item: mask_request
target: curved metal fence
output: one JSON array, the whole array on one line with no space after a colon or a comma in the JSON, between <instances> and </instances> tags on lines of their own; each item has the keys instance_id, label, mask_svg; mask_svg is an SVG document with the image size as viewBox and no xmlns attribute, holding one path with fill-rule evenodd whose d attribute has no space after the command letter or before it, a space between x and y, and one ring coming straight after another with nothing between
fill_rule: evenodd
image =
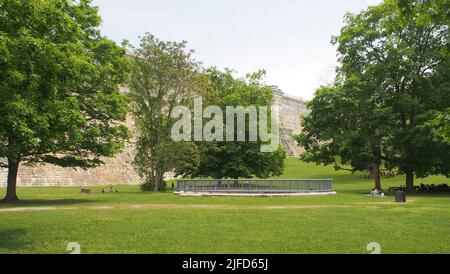
<instances>
[{"instance_id":1,"label":"curved metal fence","mask_svg":"<svg viewBox=\"0 0 450 274\"><path fill-rule=\"evenodd\" d=\"M191 180L183 179L181 180L177 180L177 192L212 192L235 193L298 193L321 192L333 192L332 179L189 179Z\"/></svg>"}]
</instances>

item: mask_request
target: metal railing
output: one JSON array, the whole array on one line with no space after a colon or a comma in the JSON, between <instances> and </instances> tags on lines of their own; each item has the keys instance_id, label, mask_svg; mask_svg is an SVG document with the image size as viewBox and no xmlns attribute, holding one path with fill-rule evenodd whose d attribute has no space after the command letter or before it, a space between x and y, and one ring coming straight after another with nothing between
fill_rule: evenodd
<instances>
[{"instance_id":1,"label":"metal railing","mask_svg":"<svg viewBox=\"0 0 450 274\"><path fill-rule=\"evenodd\" d=\"M299 193L322 192L333 192L332 179L189 179L177 180L177 192L213 192L236 193Z\"/></svg>"}]
</instances>

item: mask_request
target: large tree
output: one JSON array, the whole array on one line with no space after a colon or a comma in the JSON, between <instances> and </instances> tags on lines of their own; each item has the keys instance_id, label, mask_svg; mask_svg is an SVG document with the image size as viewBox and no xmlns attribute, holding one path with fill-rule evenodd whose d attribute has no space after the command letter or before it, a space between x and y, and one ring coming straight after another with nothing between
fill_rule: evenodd
<instances>
[{"instance_id":1,"label":"large tree","mask_svg":"<svg viewBox=\"0 0 450 274\"><path fill-rule=\"evenodd\" d=\"M101 21L96 7L91 6L90 1L82 0L75 4L62 0L0 0L0 157L8 159L6 165L8 169L7 194L3 201L8 202L17 201L16 188L17 175L20 163L30 165L48 163L66 167L76 167L88 168L97 166L102 163L100 156L112 156L122 149L124 140L128 137L128 129L119 122L125 119L127 107L126 98L118 92L119 84L123 82L126 63L123 49L101 35L98 28Z\"/></svg>"},{"instance_id":2,"label":"large tree","mask_svg":"<svg viewBox=\"0 0 450 274\"><path fill-rule=\"evenodd\" d=\"M332 40L338 45L339 62L337 83L341 85L355 79L368 91L361 99L371 103L367 107L371 108L370 113L384 112L385 120L380 120L377 128L385 124L381 142L381 158L388 167L398 167L400 172L406 174L407 191L414 191L414 176L426 176L430 174L440 174L449 175L450 148L447 143L439 141L426 126L440 117L450 107L448 78L449 40L449 1L439 0L430 1L426 0L405 1L401 0L387 0L381 4L370 8L357 14L348 14L345 19L345 25L338 36ZM354 94L353 99L358 99L359 94Z\"/></svg>"},{"instance_id":3,"label":"large tree","mask_svg":"<svg viewBox=\"0 0 450 274\"><path fill-rule=\"evenodd\" d=\"M449 58L449 6L448 1L436 0L432 1L424 0L407 1L397 0L386 0L385 2L357 15L348 15L346 19L347 24L336 39L341 60L343 74L364 74L381 88L371 96L379 99L379 106L392 108L396 125L389 133L393 157L385 159L388 164L398 167L401 173L406 174L406 186L408 191L414 191L414 174L421 177L436 173L449 175L448 164L450 153L449 147L440 142L436 142L431 134L423 128L435 111L441 112L450 106L448 83L448 78L440 82L433 81L441 72Z\"/></svg>"}]
</instances>

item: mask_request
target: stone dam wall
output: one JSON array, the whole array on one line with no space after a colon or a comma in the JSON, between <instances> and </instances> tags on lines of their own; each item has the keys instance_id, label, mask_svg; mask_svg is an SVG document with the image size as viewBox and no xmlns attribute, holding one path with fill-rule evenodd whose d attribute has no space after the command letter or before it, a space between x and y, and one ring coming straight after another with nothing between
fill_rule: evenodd
<instances>
[{"instance_id":1,"label":"stone dam wall","mask_svg":"<svg viewBox=\"0 0 450 274\"><path fill-rule=\"evenodd\" d=\"M19 170L18 181L18 186L89 186L96 185L105 186L123 184L140 184L140 179L132 165L134 154L134 144L132 139L126 146L123 152L112 158L102 158L105 164L94 169L85 170L78 168L64 168L49 164L32 167L22 165ZM308 112L304 101L300 99L285 95L279 88L273 86L274 104L279 106L280 110L280 140L289 156L296 156L301 154L302 149L297 146L293 136L301 132L300 121L300 116ZM7 174L7 170L0 168L0 187L6 186ZM127 121L127 125L132 129L133 123L130 117Z\"/></svg>"}]
</instances>

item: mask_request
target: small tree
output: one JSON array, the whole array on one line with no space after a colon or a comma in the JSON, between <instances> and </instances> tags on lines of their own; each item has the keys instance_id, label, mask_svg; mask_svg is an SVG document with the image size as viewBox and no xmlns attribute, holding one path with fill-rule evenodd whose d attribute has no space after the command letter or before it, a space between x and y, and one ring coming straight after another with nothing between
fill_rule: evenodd
<instances>
[{"instance_id":1,"label":"small tree","mask_svg":"<svg viewBox=\"0 0 450 274\"><path fill-rule=\"evenodd\" d=\"M125 52L113 42L100 35L98 28L100 21L96 8L91 6L89 0L82 0L76 5L64 0L38 0L18 1L0 0L0 157L7 159L8 175L6 196L3 201L8 202L17 201L16 188L17 175L20 163L29 165L48 163L66 167L76 167L91 168L101 164L100 156L112 156L122 149L124 140L128 137L127 128L119 123L125 119L127 107L126 98L118 92L118 85L123 82L126 65Z\"/></svg>"},{"instance_id":2,"label":"small tree","mask_svg":"<svg viewBox=\"0 0 450 274\"><path fill-rule=\"evenodd\" d=\"M160 40L147 33L141 40L140 48L132 48L133 54L129 85L132 99L132 109L135 119L137 135L137 151L134 163L137 170L146 183L153 185L154 191L158 191L163 181L163 177L166 172L173 170L183 173L198 165L198 161L195 161L196 147L192 147L192 143L174 142L171 137L171 130L174 120L171 116L175 107L179 105L188 105L199 91L204 90L204 77L200 70L200 65L192 57L193 51L186 51L186 42L168 42ZM191 163L192 167L183 166L181 162L187 163L185 157L194 159Z\"/></svg>"}]
</instances>

